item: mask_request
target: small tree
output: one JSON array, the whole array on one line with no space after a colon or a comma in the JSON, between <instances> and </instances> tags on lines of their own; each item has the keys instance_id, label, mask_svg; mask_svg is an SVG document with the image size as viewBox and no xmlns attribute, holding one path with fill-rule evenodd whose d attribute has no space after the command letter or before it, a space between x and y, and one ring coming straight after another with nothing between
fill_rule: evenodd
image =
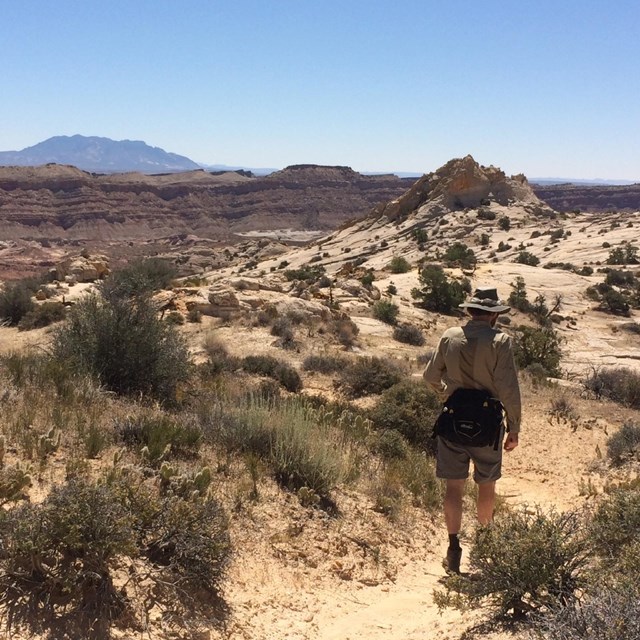
<instances>
[{"instance_id":1,"label":"small tree","mask_svg":"<svg viewBox=\"0 0 640 640\"><path fill-rule=\"evenodd\" d=\"M373 317L387 324L394 325L396 324L399 311L398 305L388 300L379 300L374 303L372 310Z\"/></svg>"},{"instance_id":2,"label":"small tree","mask_svg":"<svg viewBox=\"0 0 640 640\"><path fill-rule=\"evenodd\" d=\"M536 266L540 263L540 259L529 251L521 251L515 259L514 262L521 264L524 264L530 266Z\"/></svg>"},{"instance_id":3,"label":"small tree","mask_svg":"<svg viewBox=\"0 0 640 640\"><path fill-rule=\"evenodd\" d=\"M430 311L436 311L444 313L450 313L464 301L469 285L468 280L461 283L457 281L450 281L442 268L436 265L427 265L420 270L419 278L421 289L413 289L411 293L413 298L420 301L419 306Z\"/></svg>"},{"instance_id":4,"label":"small tree","mask_svg":"<svg viewBox=\"0 0 640 640\"><path fill-rule=\"evenodd\" d=\"M394 256L390 262L388 267L391 273L397 274L406 273L411 270L411 265L408 260L401 256Z\"/></svg>"},{"instance_id":5,"label":"small tree","mask_svg":"<svg viewBox=\"0 0 640 640\"><path fill-rule=\"evenodd\" d=\"M11 325L17 325L26 314L33 310L35 305L32 299L30 289L22 282L15 282L11 283L6 283L0 292L0 319Z\"/></svg>"},{"instance_id":6,"label":"small tree","mask_svg":"<svg viewBox=\"0 0 640 640\"><path fill-rule=\"evenodd\" d=\"M456 242L448 247L443 256L443 260L447 266L451 267L458 266L463 269L474 269L476 265L476 257L474 251L465 244L460 242Z\"/></svg>"},{"instance_id":7,"label":"small tree","mask_svg":"<svg viewBox=\"0 0 640 640\"><path fill-rule=\"evenodd\" d=\"M561 376L560 363L562 354L561 347L561 337L550 327L530 327L522 325L516 329L516 337L514 353L517 365L522 369L536 364L542 366L549 376L557 377Z\"/></svg>"},{"instance_id":8,"label":"small tree","mask_svg":"<svg viewBox=\"0 0 640 640\"><path fill-rule=\"evenodd\" d=\"M529 312L531 309L531 304L528 299L524 277L517 275L515 283L510 284L513 288L513 289L508 298L508 304L512 307L517 309L525 313Z\"/></svg>"}]
</instances>

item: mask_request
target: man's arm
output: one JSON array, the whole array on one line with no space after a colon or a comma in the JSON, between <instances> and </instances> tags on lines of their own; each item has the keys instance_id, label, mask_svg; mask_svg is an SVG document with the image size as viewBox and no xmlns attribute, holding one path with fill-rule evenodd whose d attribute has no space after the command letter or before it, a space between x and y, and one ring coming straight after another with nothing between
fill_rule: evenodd
<instances>
[{"instance_id":1,"label":"man's arm","mask_svg":"<svg viewBox=\"0 0 640 640\"><path fill-rule=\"evenodd\" d=\"M427 384L438 394L442 394L444 386L442 380L443 375L446 370L446 368L443 351L443 340L441 339L437 347L426 366L423 377Z\"/></svg>"},{"instance_id":2,"label":"man's arm","mask_svg":"<svg viewBox=\"0 0 640 640\"><path fill-rule=\"evenodd\" d=\"M498 345L498 357L494 375L494 382L498 397L504 406L507 416L507 426L509 434L516 434L520 431L521 417L521 399L517 371L513 354L511 339L504 334ZM517 437L514 442L512 449L517 445ZM505 446L510 442L508 437Z\"/></svg>"}]
</instances>

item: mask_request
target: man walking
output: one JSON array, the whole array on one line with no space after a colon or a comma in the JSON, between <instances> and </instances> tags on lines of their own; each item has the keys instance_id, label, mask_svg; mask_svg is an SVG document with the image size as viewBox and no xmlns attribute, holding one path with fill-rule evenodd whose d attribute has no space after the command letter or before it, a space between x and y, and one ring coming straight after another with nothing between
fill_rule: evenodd
<instances>
[{"instance_id":1,"label":"man walking","mask_svg":"<svg viewBox=\"0 0 640 640\"><path fill-rule=\"evenodd\" d=\"M503 449L511 452L518 444L521 416L521 399L511 341L508 336L495 327L499 315L511 310L500 301L495 288L478 288L468 302L459 305L467 310L470 319L464 326L451 328L445 331L423 374L425 381L438 393L449 399L454 391L461 389L484 389L501 402L506 413L507 433ZM469 473L470 460L474 462L474 481L478 484L477 519L482 526L492 521L495 502L495 483L501 476L502 452L500 434L497 445L471 446L457 443L438 435L437 441L436 476L446 480L444 506L445 520L449 535L449 545L444 565L449 573L459 573L462 553L458 536L461 528L464 485Z\"/></svg>"}]
</instances>

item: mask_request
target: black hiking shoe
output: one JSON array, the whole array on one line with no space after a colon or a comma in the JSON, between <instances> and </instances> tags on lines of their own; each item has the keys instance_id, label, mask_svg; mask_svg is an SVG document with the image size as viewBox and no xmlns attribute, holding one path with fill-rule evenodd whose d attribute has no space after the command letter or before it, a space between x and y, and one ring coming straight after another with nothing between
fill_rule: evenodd
<instances>
[{"instance_id":1,"label":"black hiking shoe","mask_svg":"<svg viewBox=\"0 0 640 640\"><path fill-rule=\"evenodd\" d=\"M462 548L449 547L447 551L446 557L443 562L443 566L448 574L460 574L460 565L462 553Z\"/></svg>"}]
</instances>

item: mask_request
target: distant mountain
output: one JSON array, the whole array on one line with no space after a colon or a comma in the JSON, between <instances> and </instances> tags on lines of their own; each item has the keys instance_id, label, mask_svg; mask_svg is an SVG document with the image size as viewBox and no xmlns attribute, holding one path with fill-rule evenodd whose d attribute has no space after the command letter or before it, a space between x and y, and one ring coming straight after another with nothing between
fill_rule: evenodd
<instances>
[{"instance_id":1,"label":"distant mountain","mask_svg":"<svg viewBox=\"0 0 640 640\"><path fill-rule=\"evenodd\" d=\"M0 166L37 166L51 163L72 165L86 171L101 173L118 173L135 171L145 173L158 173L190 171L201 167L187 157L167 152L160 148L148 146L145 142L128 140L116 141L102 137L74 135L72 136L56 136L20 151L10 151L0 152Z\"/></svg>"},{"instance_id":2,"label":"distant mountain","mask_svg":"<svg viewBox=\"0 0 640 640\"><path fill-rule=\"evenodd\" d=\"M532 184L547 186L551 185L572 184L577 185L592 186L611 185L609 186L624 185L629 185L636 184L638 181L620 179L602 179L598 178L594 179L564 178L558 178L547 177L543 178L532 178L528 180Z\"/></svg>"}]
</instances>

